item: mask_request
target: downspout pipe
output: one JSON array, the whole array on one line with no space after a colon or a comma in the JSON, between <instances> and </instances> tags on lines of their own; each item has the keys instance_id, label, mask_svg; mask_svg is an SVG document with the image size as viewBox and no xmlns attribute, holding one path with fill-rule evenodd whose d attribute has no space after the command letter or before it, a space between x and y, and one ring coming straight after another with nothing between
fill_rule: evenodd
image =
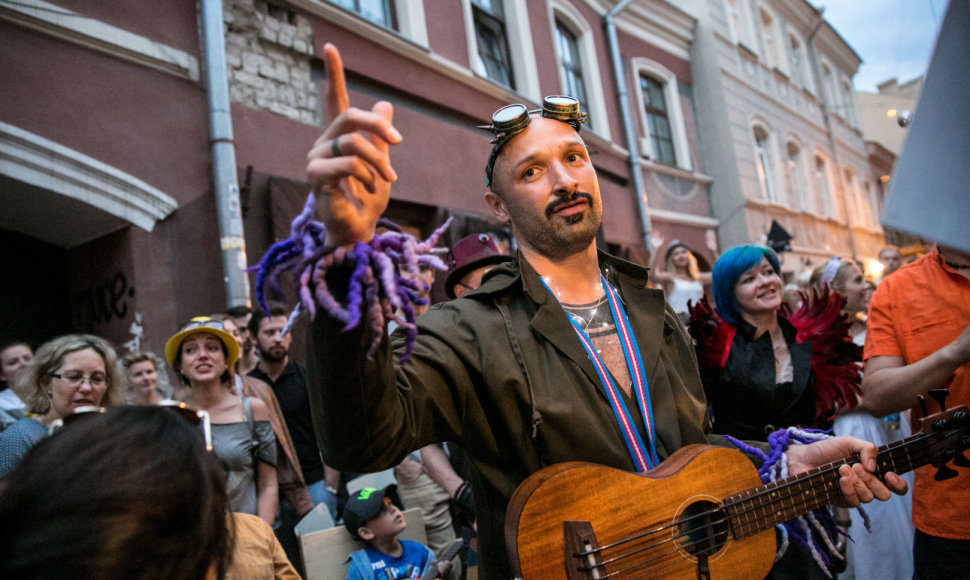
<instances>
[{"instance_id":1,"label":"downspout pipe","mask_svg":"<svg viewBox=\"0 0 970 580\"><path fill-rule=\"evenodd\" d=\"M236 164L228 86L222 0L200 0L204 66L209 118L213 184L216 201L222 265L227 307L250 305L249 286L245 271L247 264Z\"/></svg>"},{"instance_id":2,"label":"downspout pipe","mask_svg":"<svg viewBox=\"0 0 970 580\"><path fill-rule=\"evenodd\" d=\"M605 15L604 20L608 40L608 44L616 81L621 115L629 153L629 165L634 187L636 201L642 228L644 248L649 251L653 251L650 235L650 223L645 192L643 182L643 177L638 158L639 154L636 136L634 130L627 86L616 32L615 17L633 0L622 0Z\"/></svg>"}]
</instances>

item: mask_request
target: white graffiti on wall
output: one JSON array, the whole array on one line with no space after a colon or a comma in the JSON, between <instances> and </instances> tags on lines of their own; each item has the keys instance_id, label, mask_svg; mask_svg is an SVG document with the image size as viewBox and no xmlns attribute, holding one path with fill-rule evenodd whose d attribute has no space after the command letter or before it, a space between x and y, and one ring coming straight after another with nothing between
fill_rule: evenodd
<instances>
[{"instance_id":1,"label":"white graffiti on wall","mask_svg":"<svg viewBox=\"0 0 970 580\"><path fill-rule=\"evenodd\" d=\"M139 311L134 314L134 320L131 324L129 331L133 338L126 342L121 345L128 349L129 354L141 350L141 343L144 335L143 316Z\"/></svg>"}]
</instances>

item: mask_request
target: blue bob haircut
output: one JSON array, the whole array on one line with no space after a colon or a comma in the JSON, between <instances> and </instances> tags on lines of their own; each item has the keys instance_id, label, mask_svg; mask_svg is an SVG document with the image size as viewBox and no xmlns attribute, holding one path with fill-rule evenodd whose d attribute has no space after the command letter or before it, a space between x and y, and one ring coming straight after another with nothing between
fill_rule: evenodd
<instances>
[{"instance_id":1,"label":"blue bob haircut","mask_svg":"<svg viewBox=\"0 0 970 580\"><path fill-rule=\"evenodd\" d=\"M732 248L726 252L715 262L712 273L712 290L715 301L716 309L720 317L732 325L736 325L741 317L740 307L735 296L735 287L739 279L744 272L756 266L761 262L762 258L766 258L776 274L780 275L781 268L777 254L769 247L757 245L745 245Z\"/></svg>"}]
</instances>

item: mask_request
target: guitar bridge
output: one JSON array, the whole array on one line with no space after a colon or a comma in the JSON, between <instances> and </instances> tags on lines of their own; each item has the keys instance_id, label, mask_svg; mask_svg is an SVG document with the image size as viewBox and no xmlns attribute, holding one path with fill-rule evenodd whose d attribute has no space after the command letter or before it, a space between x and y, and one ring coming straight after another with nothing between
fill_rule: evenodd
<instances>
[{"instance_id":1,"label":"guitar bridge","mask_svg":"<svg viewBox=\"0 0 970 580\"><path fill-rule=\"evenodd\" d=\"M602 567L598 544L595 534L589 521L564 521L563 526L564 542L563 540L565 572L567 580L586 580L603 578L607 575Z\"/></svg>"}]
</instances>

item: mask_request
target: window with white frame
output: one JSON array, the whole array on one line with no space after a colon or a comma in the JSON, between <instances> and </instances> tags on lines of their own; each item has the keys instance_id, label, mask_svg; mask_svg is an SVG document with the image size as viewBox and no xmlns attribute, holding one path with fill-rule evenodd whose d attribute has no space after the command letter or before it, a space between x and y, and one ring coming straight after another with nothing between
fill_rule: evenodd
<instances>
[{"instance_id":1,"label":"window with white frame","mask_svg":"<svg viewBox=\"0 0 970 580\"><path fill-rule=\"evenodd\" d=\"M554 33L554 48L559 65L558 70L562 94L575 96L582 102L583 108L589 115L585 128L607 139L610 135L600 74L593 30L580 11L566 0L548 0L550 25Z\"/></svg>"},{"instance_id":2,"label":"window with white frame","mask_svg":"<svg viewBox=\"0 0 970 580\"><path fill-rule=\"evenodd\" d=\"M657 162L687 170L693 170L680 96L676 76L666 67L648 59L638 57L631 60L639 89L636 93L636 102L639 108L642 128L645 134L640 143L641 154Z\"/></svg>"},{"instance_id":3,"label":"window with white frame","mask_svg":"<svg viewBox=\"0 0 970 580\"><path fill-rule=\"evenodd\" d=\"M771 68L784 69L783 61L779 58L780 52L779 38L775 19L769 11L763 7L759 7L759 14L761 33L764 49L764 54L765 64Z\"/></svg>"},{"instance_id":4,"label":"window with white frame","mask_svg":"<svg viewBox=\"0 0 970 580\"><path fill-rule=\"evenodd\" d=\"M831 181L827 158L820 154L815 154L814 181L814 186L818 207L822 214L827 216L834 217L838 217L838 212L833 210Z\"/></svg>"},{"instance_id":5,"label":"window with white frame","mask_svg":"<svg viewBox=\"0 0 970 580\"><path fill-rule=\"evenodd\" d=\"M532 39L530 20L526 3L518 0L460 0L462 5L470 67L477 74L518 93L535 102L541 101L537 67Z\"/></svg>"},{"instance_id":6,"label":"window with white frame","mask_svg":"<svg viewBox=\"0 0 970 580\"><path fill-rule=\"evenodd\" d=\"M862 196L858 178L854 170L850 167L846 167L844 172L845 176L845 193L847 202L851 215L853 224L869 226L872 222L870 209L866 200Z\"/></svg>"},{"instance_id":7,"label":"window with white frame","mask_svg":"<svg viewBox=\"0 0 970 580\"><path fill-rule=\"evenodd\" d=\"M856 113L854 94L851 81L847 76L843 76L841 84L842 93L841 96L842 106L844 111L842 117L853 127L858 127L859 125Z\"/></svg>"},{"instance_id":8,"label":"window with white frame","mask_svg":"<svg viewBox=\"0 0 970 580\"><path fill-rule=\"evenodd\" d=\"M472 9L479 63L486 76L493 81L512 89L516 88L509 45L504 6L502 0L472 0Z\"/></svg>"},{"instance_id":9,"label":"window with white frame","mask_svg":"<svg viewBox=\"0 0 970 580\"><path fill-rule=\"evenodd\" d=\"M774 202L778 201L778 194L775 187L773 168L774 166L770 134L764 127L757 125L753 128L754 149L757 177L759 182L760 192L763 199Z\"/></svg>"},{"instance_id":10,"label":"window with white frame","mask_svg":"<svg viewBox=\"0 0 970 580\"><path fill-rule=\"evenodd\" d=\"M357 13L363 18L378 25L391 29L397 30L397 24L395 20L394 8L392 0L328 0L328 1L349 11Z\"/></svg>"},{"instance_id":11,"label":"window with white frame","mask_svg":"<svg viewBox=\"0 0 970 580\"><path fill-rule=\"evenodd\" d=\"M640 87L651 145L654 160L669 165L676 165L676 156L668 110L664 93L664 84L656 79L646 75L640 75Z\"/></svg>"},{"instance_id":12,"label":"window with white frame","mask_svg":"<svg viewBox=\"0 0 970 580\"><path fill-rule=\"evenodd\" d=\"M728 16L728 22L733 41L753 48L755 44L752 40L752 28L750 23L751 7L749 0L725 0L725 4Z\"/></svg>"},{"instance_id":13,"label":"window with white frame","mask_svg":"<svg viewBox=\"0 0 970 580\"><path fill-rule=\"evenodd\" d=\"M836 87L836 82L832 70L827 64L822 64L822 75L823 93L829 112L842 116L841 105L838 95L838 90Z\"/></svg>"},{"instance_id":14,"label":"window with white frame","mask_svg":"<svg viewBox=\"0 0 970 580\"><path fill-rule=\"evenodd\" d=\"M586 94L584 76L577 36L562 22L556 21L556 37L562 83L563 94L575 97L582 103L584 109L588 100Z\"/></svg>"},{"instance_id":15,"label":"window with white frame","mask_svg":"<svg viewBox=\"0 0 970 580\"><path fill-rule=\"evenodd\" d=\"M807 173L801 147L795 141L789 141L787 145L787 169L790 198L794 200L800 210L810 210L807 189Z\"/></svg>"},{"instance_id":16,"label":"window with white frame","mask_svg":"<svg viewBox=\"0 0 970 580\"><path fill-rule=\"evenodd\" d=\"M804 46L797 36L789 35L789 54L791 77L794 83L801 88L810 92L814 92L814 87Z\"/></svg>"}]
</instances>

